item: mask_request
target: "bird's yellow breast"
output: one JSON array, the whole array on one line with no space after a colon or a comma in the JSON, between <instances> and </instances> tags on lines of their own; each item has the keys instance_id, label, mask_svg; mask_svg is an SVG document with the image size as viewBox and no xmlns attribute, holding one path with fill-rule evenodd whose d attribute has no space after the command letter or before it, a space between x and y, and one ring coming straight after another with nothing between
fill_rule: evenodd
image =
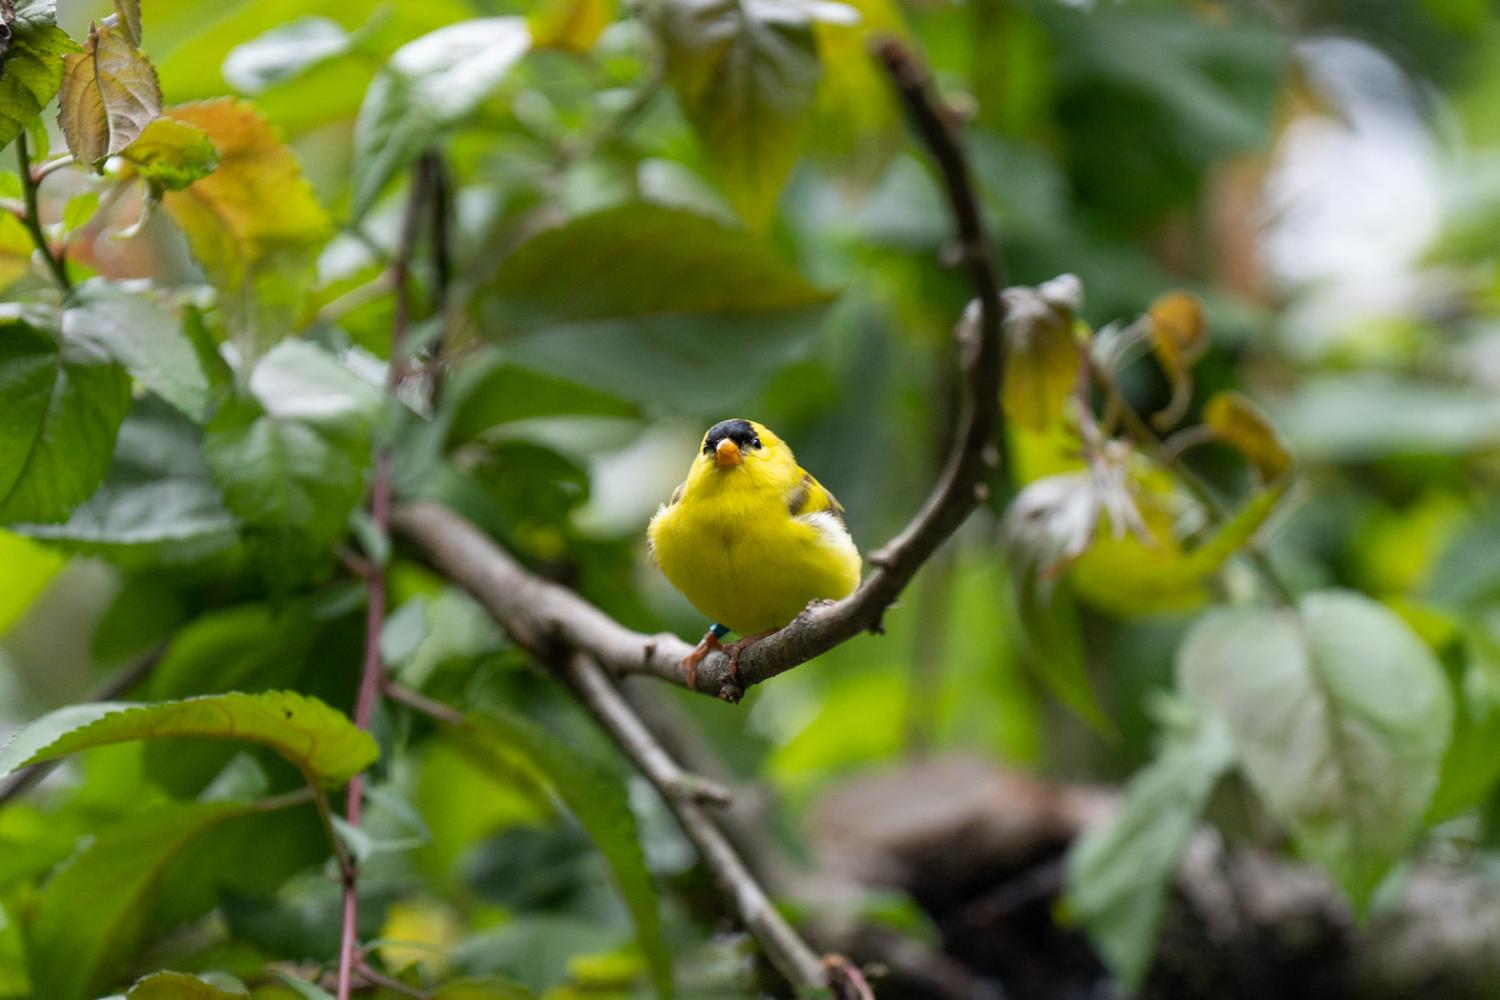
<instances>
[{"instance_id":1,"label":"bird's yellow breast","mask_svg":"<svg viewBox=\"0 0 1500 1000\"><path fill-rule=\"evenodd\" d=\"M687 490L678 502L660 510L648 528L654 556L667 578L702 614L744 636L775 630L790 622L811 600L841 598L852 592L859 583L860 559L852 540L831 511L795 518L787 507L787 491L774 482L760 481L750 470L740 468L709 472Z\"/></svg>"}]
</instances>

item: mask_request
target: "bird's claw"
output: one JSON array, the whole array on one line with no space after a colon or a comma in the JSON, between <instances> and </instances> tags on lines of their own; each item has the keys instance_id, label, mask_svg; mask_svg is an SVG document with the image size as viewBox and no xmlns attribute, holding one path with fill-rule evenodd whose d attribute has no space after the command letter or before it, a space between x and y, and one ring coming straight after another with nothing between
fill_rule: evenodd
<instances>
[{"instance_id":1,"label":"bird's claw","mask_svg":"<svg viewBox=\"0 0 1500 1000\"><path fill-rule=\"evenodd\" d=\"M716 633L711 629L703 638L695 649L682 659L682 665L685 676L685 684L691 690L696 690L697 671L700 664L710 653L724 650Z\"/></svg>"},{"instance_id":2,"label":"bird's claw","mask_svg":"<svg viewBox=\"0 0 1500 1000\"><path fill-rule=\"evenodd\" d=\"M739 639L723 648L730 658L728 676L721 690L720 697L736 702L743 696L744 688L738 665L741 654L752 645L773 634L778 630L773 629ZM734 697L726 697L725 692L733 692Z\"/></svg>"}]
</instances>

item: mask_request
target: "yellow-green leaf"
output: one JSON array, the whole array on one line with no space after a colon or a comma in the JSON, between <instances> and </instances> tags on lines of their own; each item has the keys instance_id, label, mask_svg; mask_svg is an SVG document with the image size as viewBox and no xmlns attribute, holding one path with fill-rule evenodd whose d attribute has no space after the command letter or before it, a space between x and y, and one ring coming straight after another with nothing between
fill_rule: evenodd
<instances>
[{"instance_id":1,"label":"yellow-green leaf","mask_svg":"<svg viewBox=\"0 0 1500 1000\"><path fill-rule=\"evenodd\" d=\"M869 57L869 44L876 37L905 38L909 33L899 4L894 0L843 0L858 13L858 21L819 20L813 28L823 73L818 89L813 143L820 149L858 158L857 173L871 180L898 150L904 135L900 108L891 85L877 61Z\"/></svg>"},{"instance_id":2,"label":"yellow-green leaf","mask_svg":"<svg viewBox=\"0 0 1500 1000\"><path fill-rule=\"evenodd\" d=\"M1252 400L1237 392L1224 390L1211 398L1205 406L1203 413L1205 423L1216 437L1240 451L1266 481L1276 481L1289 473L1293 463L1290 448L1265 413Z\"/></svg>"},{"instance_id":3,"label":"yellow-green leaf","mask_svg":"<svg viewBox=\"0 0 1500 1000\"><path fill-rule=\"evenodd\" d=\"M533 46L539 48L555 48L577 53L588 52L611 21L615 12L615 0L539 0L528 16Z\"/></svg>"},{"instance_id":4,"label":"yellow-green leaf","mask_svg":"<svg viewBox=\"0 0 1500 1000\"><path fill-rule=\"evenodd\" d=\"M169 118L158 118L149 125L135 141L123 151L123 158L146 180L167 190L178 191L213 172L218 163L218 154L207 133L197 126Z\"/></svg>"},{"instance_id":5,"label":"yellow-green leaf","mask_svg":"<svg viewBox=\"0 0 1500 1000\"><path fill-rule=\"evenodd\" d=\"M41 593L66 561L63 556L24 537L0 530L0 635L4 635Z\"/></svg>"},{"instance_id":6,"label":"yellow-green leaf","mask_svg":"<svg viewBox=\"0 0 1500 1000\"><path fill-rule=\"evenodd\" d=\"M246 741L269 746L308 775L330 784L343 783L373 762L379 754L374 739L339 712L315 698L285 691L250 694L236 692L141 705L125 703L92 703L65 707L27 725L0 751L0 774L79 751L109 744L147 739L192 737Z\"/></svg>"},{"instance_id":7,"label":"yellow-green leaf","mask_svg":"<svg viewBox=\"0 0 1500 1000\"><path fill-rule=\"evenodd\" d=\"M4 291L10 284L24 275L29 269L33 243L24 225L13 215L7 212L0 212L0 292Z\"/></svg>"},{"instance_id":8,"label":"yellow-green leaf","mask_svg":"<svg viewBox=\"0 0 1500 1000\"><path fill-rule=\"evenodd\" d=\"M836 3L781 4L743 3L712 4L675 2L666 5L661 22L668 77L688 118L703 143L715 177L736 210L752 228L763 229L769 224L785 181L808 139L821 71L812 30L815 20L857 20L855 11Z\"/></svg>"},{"instance_id":9,"label":"yellow-green leaf","mask_svg":"<svg viewBox=\"0 0 1500 1000\"><path fill-rule=\"evenodd\" d=\"M1207 348L1207 329L1201 304L1195 296L1175 289L1159 297L1149 307L1147 315L1153 351L1172 388L1172 397L1167 407L1152 418L1160 428L1171 427L1182 418L1189 404L1192 386L1191 369Z\"/></svg>"},{"instance_id":10,"label":"yellow-green leaf","mask_svg":"<svg viewBox=\"0 0 1500 1000\"><path fill-rule=\"evenodd\" d=\"M1065 403L1077 388L1080 352L1073 330L1073 312L1063 303L1033 290L1019 288L1006 291L1006 362L1002 390L1002 402L1007 417L1025 429L1040 430L1057 421Z\"/></svg>"},{"instance_id":11,"label":"yellow-green leaf","mask_svg":"<svg viewBox=\"0 0 1500 1000\"><path fill-rule=\"evenodd\" d=\"M132 43L127 28L92 25L81 53L64 56L65 69L59 97L59 121L70 150L79 162L95 164L129 146L161 111L162 99L157 75L147 56Z\"/></svg>"},{"instance_id":12,"label":"yellow-green leaf","mask_svg":"<svg viewBox=\"0 0 1500 1000\"><path fill-rule=\"evenodd\" d=\"M1080 595L1092 606L1124 618L1184 611L1202 605L1210 596L1207 583L1266 521L1286 491L1285 480L1253 495L1237 513L1196 546L1187 550L1171 533L1167 519L1145 516L1152 535L1148 541L1133 537L1099 538L1075 565L1072 576Z\"/></svg>"},{"instance_id":13,"label":"yellow-green leaf","mask_svg":"<svg viewBox=\"0 0 1500 1000\"><path fill-rule=\"evenodd\" d=\"M255 807L233 802L199 802L173 805L102 829L62 866L33 899L26 934L35 995L50 1000L86 1000L101 994L147 937L150 908L174 863L231 821L251 813Z\"/></svg>"},{"instance_id":14,"label":"yellow-green leaf","mask_svg":"<svg viewBox=\"0 0 1500 1000\"><path fill-rule=\"evenodd\" d=\"M35 121L43 109L57 93L63 77L62 55L79 52L79 46L56 24L53 0L16 0L10 42L4 56L3 71L0 75L0 148L5 147L24 129Z\"/></svg>"},{"instance_id":15,"label":"yellow-green leaf","mask_svg":"<svg viewBox=\"0 0 1500 1000\"><path fill-rule=\"evenodd\" d=\"M218 987L198 977L178 972L165 971L151 974L137 981L131 988L126 996L126 1000L242 1000L248 995L242 992L232 992Z\"/></svg>"},{"instance_id":16,"label":"yellow-green leaf","mask_svg":"<svg viewBox=\"0 0 1500 1000\"><path fill-rule=\"evenodd\" d=\"M239 100L223 99L177 106L166 113L174 120L203 130L218 152L219 168L178 191L165 193L163 205L185 234L192 253L225 298L226 319L245 347L257 354L287 333L313 278L316 255L329 234L330 222L291 152L251 103Z\"/></svg>"}]
</instances>

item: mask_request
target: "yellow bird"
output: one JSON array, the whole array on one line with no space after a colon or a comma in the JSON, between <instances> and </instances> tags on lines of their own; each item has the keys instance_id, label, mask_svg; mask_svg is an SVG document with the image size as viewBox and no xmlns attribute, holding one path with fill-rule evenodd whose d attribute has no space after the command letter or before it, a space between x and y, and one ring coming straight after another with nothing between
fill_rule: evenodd
<instances>
[{"instance_id":1,"label":"yellow bird","mask_svg":"<svg viewBox=\"0 0 1500 1000\"><path fill-rule=\"evenodd\" d=\"M652 554L666 577L696 608L715 623L684 663L689 687L694 686L698 664L730 630L743 637L729 646L732 671L742 649L786 625L813 600L842 598L858 587L862 561L844 522L842 505L810 474L799 466L789 446L763 425L739 418L719 422L708 430L685 480L649 522L648 538Z\"/></svg>"}]
</instances>

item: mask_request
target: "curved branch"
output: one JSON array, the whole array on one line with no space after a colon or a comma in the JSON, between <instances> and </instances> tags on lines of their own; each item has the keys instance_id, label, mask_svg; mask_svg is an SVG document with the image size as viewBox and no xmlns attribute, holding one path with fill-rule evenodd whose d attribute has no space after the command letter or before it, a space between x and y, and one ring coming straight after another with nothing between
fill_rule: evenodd
<instances>
[{"instance_id":1,"label":"curved branch","mask_svg":"<svg viewBox=\"0 0 1500 1000\"><path fill-rule=\"evenodd\" d=\"M779 972L799 993L831 986L830 970L786 921L748 869L720 827L699 803L678 793L689 776L661 746L602 669L585 654L574 653L557 663L560 676L660 793L743 925Z\"/></svg>"},{"instance_id":2,"label":"curved branch","mask_svg":"<svg viewBox=\"0 0 1500 1000\"><path fill-rule=\"evenodd\" d=\"M841 601L813 603L786 627L743 650L736 676L725 653L711 653L695 671L695 690L738 702L745 689L812 659L863 631L880 631L884 613L927 560L986 496L988 475L1000 462L999 433L1005 311L999 265L992 254L963 152L916 58L898 41L884 41L877 50L941 174L956 223L961 255L976 294L958 327L959 361L966 392L949 454L936 485L918 513L896 537L868 557L873 569L855 592ZM391 523L422 548L436 567L475 595L522 645L538 648L560 644L585 651L614 673L641 672L685 686L689 679L681 663L692 647L673 635L646 636L627 629L572 592L533 576L458 515L434 503L413 503L397 509Z\"/></svg>"}]
</instances>

